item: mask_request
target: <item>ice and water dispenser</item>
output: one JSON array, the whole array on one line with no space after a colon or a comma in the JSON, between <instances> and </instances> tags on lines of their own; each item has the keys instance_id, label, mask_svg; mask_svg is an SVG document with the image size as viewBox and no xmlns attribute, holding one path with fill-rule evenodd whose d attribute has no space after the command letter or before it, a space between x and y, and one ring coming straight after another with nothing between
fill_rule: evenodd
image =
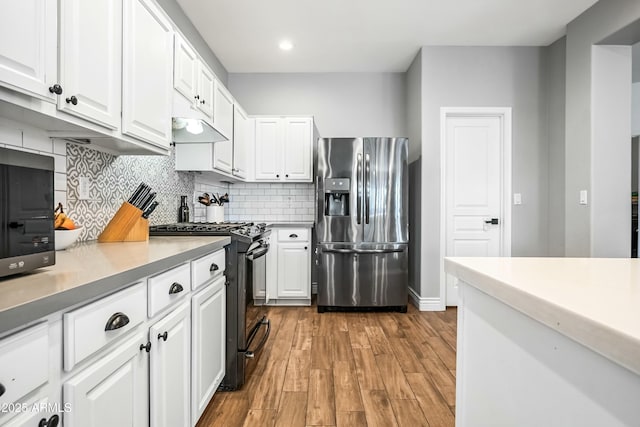
<instances>
[{"instance_id":1,"label":"ice and water dispenser","mask_svg":"<svg viewBox=\"0 0 640 427\"><path fill-rule=\"evenodd\" d=\"M325 209L324 216L349 216L350 214L349 208L350 182L349 178L327 178L325 181Z\"/></svg>"}]
</instances>

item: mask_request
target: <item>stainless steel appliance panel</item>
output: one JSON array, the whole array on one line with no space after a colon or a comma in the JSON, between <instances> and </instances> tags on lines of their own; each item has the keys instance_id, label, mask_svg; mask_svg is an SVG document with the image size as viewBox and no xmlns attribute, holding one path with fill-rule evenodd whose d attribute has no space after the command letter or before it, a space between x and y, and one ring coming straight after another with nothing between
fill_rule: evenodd
<instances>
[{"instance_id":1,"label":"stainless steel appliance panel","mask_svg":"<svg viewBox=\"0 0 640 427\"><path fill-rule=\"evenodd\" d=\"M363 308L398 307L402 311L406 311L407 300L408 264L408 253L406 244L385 245L376 244L364 245L336 245L319 245L319 289L317 302L319 311L323 312L326 307L338 307L345 308L356 307Z\"/></svg>"},{"instance_id":2,"label":"stainless steel appliance panel","mask_svg":"<svg viewBox=\"0 0 640 427\"><path fill-rule=\"evenodd\" d=\"M317 217L316 226L318 242L341 242L356 243L363 240L363 233L361 212L363 204L362 183L363 153L363 140L359 138L330 138L318 140L317 173L316 181ZM349 196L350 216L325 216L325 191L330 191L330 187L325 184L330 178L349 179Z\"/></svg>"},{"instance_id":3,"label":"stainless steel appliance panel","mask_svg":"<svg viewBox=\"0 0 640 427\"><path fill-rule=\"evenodd\" d=\"M394 243L408 243L408 169L407 165L408 149L408 140L404 138L364 138L364 226L364 242Z\"/></svg>"}]
</instances>

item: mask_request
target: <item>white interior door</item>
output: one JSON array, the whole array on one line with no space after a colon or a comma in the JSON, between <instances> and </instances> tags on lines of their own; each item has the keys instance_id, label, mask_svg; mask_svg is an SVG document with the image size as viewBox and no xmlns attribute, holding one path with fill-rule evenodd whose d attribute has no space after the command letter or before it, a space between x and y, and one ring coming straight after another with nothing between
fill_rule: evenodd
<instances>
[{"instance_id":1,"label":"white interior door","mask_svg":"<svg viewBox=\"0 0 640 427\"><path fill-rule=\"evenodd\" d=\"M466 257L471 256L501 256L502 252L503 209L502 156L502 118L498 116L447 116L445 120L445 198L446 256ZM446 282L446 305L457 305L457 278L447 274L445 278Z\"/></svg>"}]
</instances>

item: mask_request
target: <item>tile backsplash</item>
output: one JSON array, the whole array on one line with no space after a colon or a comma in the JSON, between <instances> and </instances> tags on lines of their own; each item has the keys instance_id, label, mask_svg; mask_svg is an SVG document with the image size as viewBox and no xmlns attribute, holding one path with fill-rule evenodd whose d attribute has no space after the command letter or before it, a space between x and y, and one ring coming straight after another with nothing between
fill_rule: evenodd
<instances>
[{"instance_id":1,"label":"tile backsplash","mask_svg":"<svg viewBox=\"0 0 640 427\"><path fill-rule=\"evenodd\" d=\"M174 156L140 156L116 156L73 144L67 144L66 157L67 201L67 210L72 218L85 227L79 240L95 240L124 201L128 199L140 182L146 182L157 194L158 207L149 218L151 224L159 224L176 222L180 196L194 194L194 173L174 171ZM89 200L80 200L78 190L80 177L89 177Z\"/></svg>"}]
</instances>

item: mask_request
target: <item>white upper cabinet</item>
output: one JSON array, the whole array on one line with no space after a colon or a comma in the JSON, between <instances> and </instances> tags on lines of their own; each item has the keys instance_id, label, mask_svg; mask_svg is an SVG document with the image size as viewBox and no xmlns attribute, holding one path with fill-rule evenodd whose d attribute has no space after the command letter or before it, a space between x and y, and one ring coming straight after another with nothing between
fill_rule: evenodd
<instances>
[{"instance_id":1,"label":"white upper cabinet","mask_svg":"<svg viewBox=\"0 0 640 427\"><path fill-rule=\"evenodd\" d=\"M248 174L250 131L249 127L251 122L246 113L238 104L234 105L233 130L233 139L234 143L233 148L233 167L232 171L234 176L244 179L248 179Z\"/></svg>"},{"instance_id":2,"label":"white upper cabinet","mask_svg":"<svg viewBox=\"0 0 640 427\"><path fill-rule=\"evenodd\" d=\"M171 140L171 117L173 89L173 32L172 25L158 7L150 0L132 0L124 2L123 24L123 85L122 130L124 134L164 147L169 147Z\"/></svg>"},{"instance_id":3,"label":"white upper cabinet","mask_svg":"<svg viewBox=\"0 0 640 427\"><path fill-rule=\"evenodd\" d=\"M60 2L60 83L64 91L58 98L58 108L111 129L119 129L121 121L121 115L122 25L122 0L102 2L88 2L84 0L66 0Z\"/></svg>"},{"instance_id":4,"label":"white upper cabinet","mask_svg":"<svg viewBox=\"0 0 640 427\"><path fill-rule=\"evenodd\" d=\"M215 143L214 148L214 168L229 174L232 174L233 164L233 126L234 100L228 91L216 80L215 82L214 109L214 125L228 140Z\"/></svg>"},{"instance_id":5,"label":"white upper cabinet","mask_svg":"<svg viewBox=\"0 0 640 427\"><path fill-rule=\"evenodd\" d=\"M285 180L303 181L312 179L312 156L313 134L313 126L311 118L284 118L284 125L285 132L284 141L284 168Z\"/></svg>"},{"instance_id":6,"label":"white upper cabinet","mask_svg":"<svg viewBox=\"0 0 640 427\"><path fill-rule=\"evenodd\" d=\"M54 84L58 84L57 75L57 0L21 0L17 1L3 1L0 17L0 79L0 85L7 87L50 102L55 102Z\"/></svg>"},{"instance_id":7,"label":"white upper cabinet","mask_svg":"<svg viewBox=\"0 0 640 427\"><path fill-rule=\"evenodd\" d=\"M197 94L198 84L199 60L198 56L194 49L187 44L179 33L175 33L174 66L174 88L181 94L191 102L193 102Z\"/></svg>"},{"instance_id":8,"label":"white upper cabinet","mask_svg":"<svg viewBox=\"0 0 640 427\"><path fill-rule=\"evenodd\" d=\"M312 175L313 119L309 117L296 118L292 117L278 118L259 117L255 121L255 178L259 181L275 181L312 182Z\"/></svg>"},{"instance_id":9,"label":"white upper cabinet","mask_svg":"<svg viewBox=\"0 0 640 427\"><path fill-rule=\"evenodd\" d=\"M215 122L214 113L215 91L216 81L213 73L201 62L200 63L198 74L198 92L195 97L195 101L198 109L204 113L211 122Z\"/></svg>"}]
</instances>

